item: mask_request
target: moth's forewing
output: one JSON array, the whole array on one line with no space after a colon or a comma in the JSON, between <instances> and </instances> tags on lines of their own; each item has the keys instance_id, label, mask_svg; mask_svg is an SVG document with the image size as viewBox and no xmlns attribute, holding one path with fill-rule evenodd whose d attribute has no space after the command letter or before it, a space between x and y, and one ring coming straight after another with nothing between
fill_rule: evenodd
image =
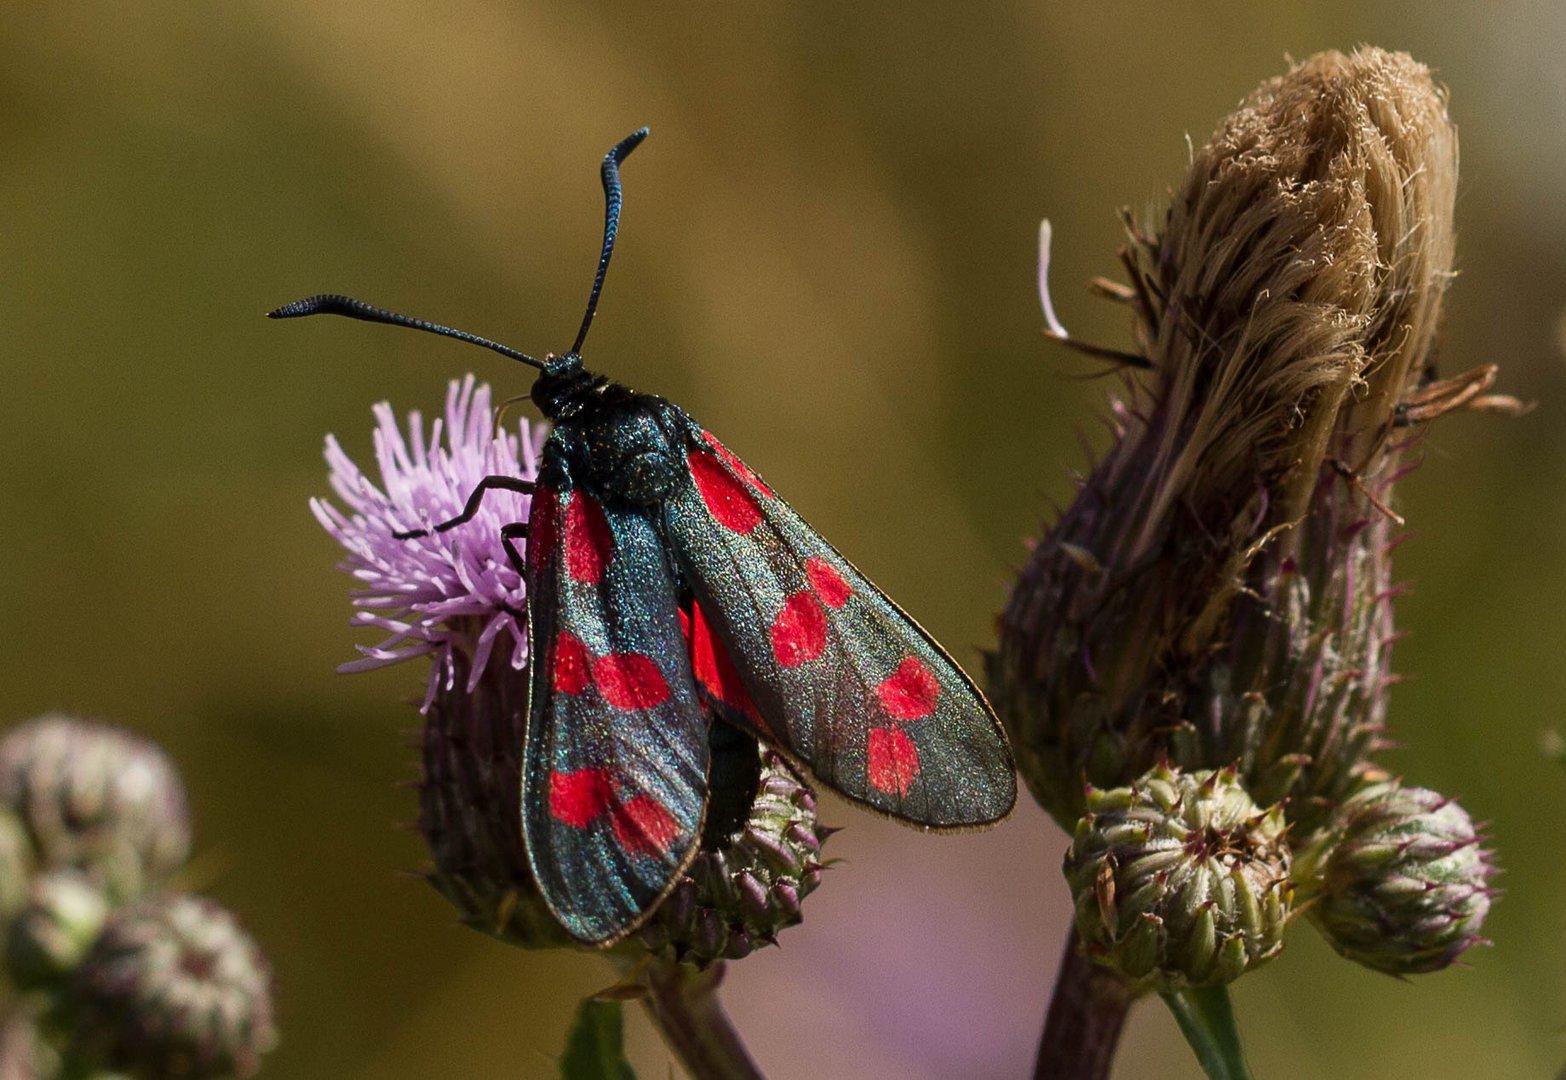
<instances>
[{"instance_id":1,"label":"moth's forewing","mask_svg":"<svg viewBox=\"0 0 1566 1080\"><path fill-rule=\"evenodd\" d=\"M609 508L573 484L562 457L548 448L532 506L528 543L529 637L533 658L521 797L525 843L534 876L551 910L572 936L593 944L610 944L641 924L695 853L707 790L708 746L703 706L697 697L677 605L677 587L664 544L646 511Z\"/></svg>"}]
</instances>

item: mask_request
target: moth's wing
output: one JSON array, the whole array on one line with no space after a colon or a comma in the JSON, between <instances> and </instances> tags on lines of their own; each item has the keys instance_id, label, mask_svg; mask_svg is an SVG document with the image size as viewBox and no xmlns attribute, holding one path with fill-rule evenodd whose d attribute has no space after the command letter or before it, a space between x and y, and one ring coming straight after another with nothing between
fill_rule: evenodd
<instances>
[{"instance_id":1,"label":"moth's wing","mask_svg":"<svg viewBox=\"0 0 1566 1080\"><path fill-rule=\"evenodd\" d=\"M530 864L545 901L567 931L584 942L607 946L637 928L695 854L706 801L708 760L707 721L694 681L681 627L675 578L655 524L644 511L605 508L587 493L572 487L560 461L546 464L531 504L528 544L529 636L533 659L521 794L523 834Z\"/></svg>"},{"instance_id":2,"label":"moth's wing","mask_svg":"<svg viewBox=\"0 0 1566 1080\"><path fill-rule=\"evenodd\" d=\"M1016 782L1010 749L998 720L978 688L936 642L776 496L751 470L694 423L685 456L689 475L664 505L664 527L679 570L695 596L691 637L696 676L704 694L725 719L752 729L801 761L824 784L891 817L934 829L984 826L1007 817L1016 802Z\"/></svg>"}]
</instances>

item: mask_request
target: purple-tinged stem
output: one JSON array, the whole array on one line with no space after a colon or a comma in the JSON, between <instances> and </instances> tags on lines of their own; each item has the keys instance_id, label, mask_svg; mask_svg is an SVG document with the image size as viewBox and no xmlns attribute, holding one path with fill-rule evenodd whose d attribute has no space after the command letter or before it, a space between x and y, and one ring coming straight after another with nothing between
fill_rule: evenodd
<instances>
[{"instance_id":1,"label":"purple-tinged stem","mask_svg":"<svg viewBox=\"0 0 1566 1080\"><path fill-rule=\"evenodd\" d=\"M648 991L641 1001L666 1042L694 1080L764 1080L719 1001L716 991L725 974L722 962L701 973L688 966L655 959L641 973L640 980Z\"/></svg>"},{"instance_id":2,"label":"purple-tinged stem","mask_svg":"<svg viewBox=\"0 0 1566 1080\"><path fill-rule=\"evenodd\" d=\"M1035 1080L1108 1080L1120 1036L1134 993L1124 978L1110 969L1093 963L1081 953L1077 931L1073 925L1067 936L1041 1038L1034 1075Z\"/></svg>"}]
</instances>

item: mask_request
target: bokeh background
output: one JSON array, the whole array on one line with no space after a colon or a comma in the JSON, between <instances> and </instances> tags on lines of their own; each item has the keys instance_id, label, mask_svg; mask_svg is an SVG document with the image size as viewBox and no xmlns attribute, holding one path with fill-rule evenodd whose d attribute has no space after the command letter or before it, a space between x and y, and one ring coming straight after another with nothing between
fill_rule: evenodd
<instances>
[{"instance_id":1,"label":"bokeh background","mask_svg":"<svg viewBox=\"0 0 1566 1080\"><path fill-rule=\"evenodd\" d=\"M525 391L529 373L462 345L339 321L269 324L264 309L307 292L336 289L490 334L534 353L564 347L574 333L600 238L599 155L635 125L655 133L629 165L623 238L588 352L592 365L686 405L973 667L1030 535L1103 434L1092 418L1110 385L1078 379L1094 366L1041 340L1032 282L1038 217L1056 222L1056 301L1074 334L1113 345L1127 340L1125 317L1078 287L1114 267L1118 205L1153 212L1220 115L1293 56L1366 42L1411 51L1449 85L1464 159L1446 369L1502 362L1503 388L1541 406L1518 422L1464 415L1438 424L1402 501L1418 539L1399 550L1402 601L1393 767L1462 801L1491 827L1508 890L1470 967L1402 984L1342 962L1301 926L1281 959L1234 991L1255 1068L1270 1077L1543 1076L1566 1062L1566 773L1537 751L1566 697L1566 436L1559 317L1566 298L1566 14L1547 4L1300 3L793 3L619 5L578 0L11 2L0 47L0 724L59 707L119 722L163 741L193 789L200 853L188 882L237 910L274 958L283 1037L266 1075L292 1077L551 1076L574 1000L613 978L598 958L513 951L457 926L444 902L408 873L425 860L412 819L415 666L348 678L332 674L355 643L337 552L305 508L326 487L319 448L330 431L364 460L373 401L437 412L448 380L471 368L506 394ZM1069 908L1057 870L1065 839L1030 803L993 834L934 840L871 819L831 804L841 864L779 947L732 966L726 999L763 1067L776 1077L1005 1077L1028 1071ZM1153 1003L1133 1012L1117 1077L1198 1076L1169 1018ZM635 1012L632 1052L645 1077L677 1071Z\"/></svg>"}]
</instances>

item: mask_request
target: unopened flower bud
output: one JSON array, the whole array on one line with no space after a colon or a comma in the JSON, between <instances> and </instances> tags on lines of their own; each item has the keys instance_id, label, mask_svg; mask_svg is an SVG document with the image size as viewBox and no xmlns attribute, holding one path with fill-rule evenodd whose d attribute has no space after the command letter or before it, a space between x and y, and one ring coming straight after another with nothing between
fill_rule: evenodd
<instances>
[{"instance_id":1,"label":"unopened flower bud","mask_svg":"<svg viewBox=\"0 0 1566 1080\"><path fill-rule=\"evenodd\" d=\"M703 968L720 959L738 959L765 945L775 944L778 931L801 922L801 901L820 883L820 851L828 832L817 824L814 795L774 750L759 751L754 739L729 727L714 725L711 803L699 853L641 931L640 940L657 955Z\"/></svg>"},{"instance_id":2,"label":"unopened flower bud","mask_svg":"<svg viewBox=\"0 0 1566 1080\"><path fill-rule=\"evenodd\" d=\"M1233 769L1189 773L1160 765L1128 787L1090 791L1063 869L1075 899L1077 931L1088 956L1121 972L1136 985L1161 992L1226 983L1277 954L1290 910L1289 860L1282 809L1260 810L1241 786Z\"/></svg>"},{"instance_id":3,"label":"unopened flower bud","mask_svg":"<svg viewBox=\"0 0 1566 1080\"><path fill-rule=\"evenodd\" d=\"M190 850L191 832L184 787L172 762L154 743L116 728L51 714L11 730L0 741L0 805L9 809L26 826L41 869L77 868L115 901L135 898L165 882L184 864Z\"/></svg>"},{"instance_id":4,"label":"unopened flower bud","mask_svg":"<svg viewBox=\"0 0 1566 1080\"><path fill-rule=\"evenodd\" d=\"M68 1033L65 1063L79 1075L93 1070L118 1070L136 1079L250 1076L258 1070L261 1056L275 1045L270 969L260 949L225 909L207 898L169 894L115 912L61 995L60 1022Z\"/></svg>"},{"instance_id":5,"label":"unopened flower bud","mask_svg":"<svg viewBox=\"0 0 1566 1080\"><path fill-rule=\"evenodd\" d=\"M27 902L12 922L6 934L5 969L18 990L49 989L74 970L99 936L111 909L102 892L77 870L61 869L46 874L33 880Z\"/></svg>"},{"instance_id":6,"label":"unopened flower bud","mask_svg":"<svg viewBox=\"0 0 1566 1080\"><path fill-rule=\"evenodd\" d=\"M1373 969L1398 976L1441 970L1477 942L1494 893L1488 883L1496 871L1469 816L1456 802L1426 789L1406 787L1396 780L1373 784L1346 801L1337 811L1299 878L1302 889L1316 894L1307 911L1309 919L1341 955Z\"/></svg>"}]
</instances>

